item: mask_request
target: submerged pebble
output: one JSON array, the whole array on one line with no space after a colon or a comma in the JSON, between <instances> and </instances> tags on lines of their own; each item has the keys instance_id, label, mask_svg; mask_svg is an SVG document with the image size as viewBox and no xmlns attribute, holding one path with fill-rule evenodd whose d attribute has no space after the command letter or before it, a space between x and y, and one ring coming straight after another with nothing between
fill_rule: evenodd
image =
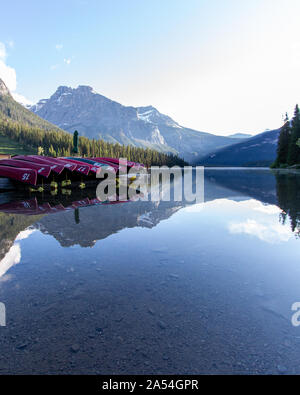
<instances>
[{"instance_id":1,"label":"submerged pebble","mask_svg":"<svg viewBox=\"0 0 300 395\"><path fill-rule=\"evenodd\" d=\"M18 350L25 350L23 349L27 348L28 344L29 343L25 342L20 344L16 347Z\"/></svg>"},{"instance_id":2,"label":"submerged pebble","mask_svg":"<svg viewBox=\"0 0 300 395\"><path fill-rule=\"evenodd\" d=\"M80 350L80 346L77 344L73 344L75 345L72 345L70 349L72 351L70 352L76 353Z\"/></svg>"},{"instance_id":3,"label":"submerged pebble","mask_svg":"<svg viewBox=\"0 0 300 395\"><path fill-rule=\"evenodd\" d=\"M161 329L165 330L167 327L166 323L165 323L162 321L158 321L158 325Z\"/></svg>"}]
</instances>

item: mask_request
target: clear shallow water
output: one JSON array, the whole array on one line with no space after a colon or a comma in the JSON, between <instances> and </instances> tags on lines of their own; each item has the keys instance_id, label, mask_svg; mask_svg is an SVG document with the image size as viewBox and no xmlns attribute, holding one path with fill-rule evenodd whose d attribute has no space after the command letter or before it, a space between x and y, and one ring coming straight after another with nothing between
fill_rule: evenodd
<instances>
[{"instance_id":1,"label":"clear shallow water","mask_svg":"<svg viewBox=\"0 0 300 395\"><path fill-rule=\"evenodd\" d=\"M300 329L292 326L292 304L300 301L300 240L297 236L298 216L300 212L300 175L286 172L272 173L267 170L206 170L205 191L205 204L189 206L175 202L133 202L116 205L95 206L38 217L0 213L0 301L6 304L7 327L0 327L0 373L18 374L31 373L53 374L57 373L118 374L172 374L229 373L254 374L300 373Z\"/></svg>"}]
</instances>

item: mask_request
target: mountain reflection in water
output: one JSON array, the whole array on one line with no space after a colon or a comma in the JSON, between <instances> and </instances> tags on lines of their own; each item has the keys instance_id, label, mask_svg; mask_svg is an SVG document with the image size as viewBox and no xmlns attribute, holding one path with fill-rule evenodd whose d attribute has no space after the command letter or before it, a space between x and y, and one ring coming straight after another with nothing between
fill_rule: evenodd
<instances>
[{"instance_id":1,"label":"mountain reflection in water","mask_svg":"<svg viewBox=\"0 0 300 395\"><path fill-rule=\"evenodd\" d=\"M8 312L7 327L0 329L0 373L126 373L130 374L171 373L299 373L300 331L291 325L291 304L300 300L297 279L300 274L299 259L300 176L298 172L234 169L205 169L205 203L192 205L186 202L144 201L137 200L112 204L96 204L95 191L82 191L79 196L35 197L8 195L0 206L0 301L5 303Z\"/></svg>"}]
</instances>

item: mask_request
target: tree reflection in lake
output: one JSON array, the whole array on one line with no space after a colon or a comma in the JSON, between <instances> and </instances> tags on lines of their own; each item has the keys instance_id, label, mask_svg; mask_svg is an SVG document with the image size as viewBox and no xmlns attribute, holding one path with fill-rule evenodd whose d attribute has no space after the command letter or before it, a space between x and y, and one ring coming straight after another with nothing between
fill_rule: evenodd
<instances>
[{"instance_id":1,"label":"tree reflection in lake","mask_svg":"<svg viewBox=\"0 0 300 395\"><path fill-rule=\"evenodd\" d=\"M1 350L0 373L78 373L101 374L252 373L299 372L299 330L291 325L291 305L299 299L299 245L289 225L290 220L295 234L299 225L299 174L273 172L266 170L222 170L206 169L205 204L191 205L186 202L136 201L117 204L95 204L95 191L81 191L78 195L52 196L19 196L15 202L8 200L0 206L0 301L7 305L7 327L0 334ZM285 213L285 223L277 221L281 210Z\"/></svg>"},{"instance_id":2,"label":"tree reflection in lake","mask_svg":"<svg viewBox=\"0 0 300 395\"><path fill-rule=\"evenodd\" d=\"M299 239L300 237L300 177L299 172L285 171L276 171L275 173L277 186L276 187L278 203L279 207L283 210L280 218L283 225L289 220L290 220L292 230Z\"/></svg>"},{"instance_id":3,"label":"tree reflection in lake","mask_svg":"<svg viewBox=\"0 0 300 395\"><path fill-rule=\"evenodd\" d=\"M95 241L106 237L125 228L140 227L154 227L162 220L167 219L179 210L191 204L186 202L164 201L137 201L133 203L98 205L96 197L95 188L70 195L40 196L27 198L19 194L17 201L13 201L13 195L9 195L11 201L4 203L0 206L0 214L2 210L0 221L0 230L5 235L0 243L5 244L5 240L9 237L12 243L19 231L32 225L43 231L53 234L65 246L76 244L87 246L93 245ZM300 172L272 171L260 169L206 169L205 176L205 202L221 199L230 199L238 201L242 199L253 198L265 204L276 205L281 209L280 221L284 226L289 219L294 233L299 237L300 187ZM170 192L162 190L161 199ZM46 214L54 214L61 213L54 218ZM80 210L86 206L92 206L88 209ZM27 215L35 216L30 220ZM73 224L77 224L79 228L74 228ZM10 215L5 216L4 211ZM171 190L175 186L171 184ZM139 200L138 194L135 200ZM73 215L70 211L75 211Z\"/></svg>"}]
</instances>

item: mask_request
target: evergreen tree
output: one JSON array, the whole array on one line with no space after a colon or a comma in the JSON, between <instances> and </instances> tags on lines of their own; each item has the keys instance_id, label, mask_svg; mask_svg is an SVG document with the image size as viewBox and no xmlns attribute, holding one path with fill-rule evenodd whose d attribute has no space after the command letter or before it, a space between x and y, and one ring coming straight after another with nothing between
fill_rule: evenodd
<instances>
[{"instance_id":1,"label":"evergreen tree","mask_svg":"<svg viewBox=\"0 0 300 395\"><path fill-rule=\"evenodd\" d=\"M76 129L73 135L73 153L78 154L78 135L79 135L77 130Z\"/></svg>"},{"instance_id":2,"label":"evergreen tree","mask_svg":"<svg viewBox=\"0 0 300 395\"><path fill-rule=\"evenodd\" d=\"M288 154L290 141L291 133L290 120L289 122L288 114L286 114L283 127L281 129L280 136L279 136L277 152L276 167L279 167L280 165L287 164L288 160Z\"/></svg>"},{"instance_id":3,"label":"evergreen tree","mask_svg":"<svg viewBox=\"0 0 300 395\"><path fill-rule=\"evenodd\" d=\"M300 112L299 107L300 106L296 105L293 121L292 119L292 127L291 136L289 144L288 157L288 164L291 165L300 164L300 148L297 144L298 141L300 137Z\"/></svg>"}]
</instances>

